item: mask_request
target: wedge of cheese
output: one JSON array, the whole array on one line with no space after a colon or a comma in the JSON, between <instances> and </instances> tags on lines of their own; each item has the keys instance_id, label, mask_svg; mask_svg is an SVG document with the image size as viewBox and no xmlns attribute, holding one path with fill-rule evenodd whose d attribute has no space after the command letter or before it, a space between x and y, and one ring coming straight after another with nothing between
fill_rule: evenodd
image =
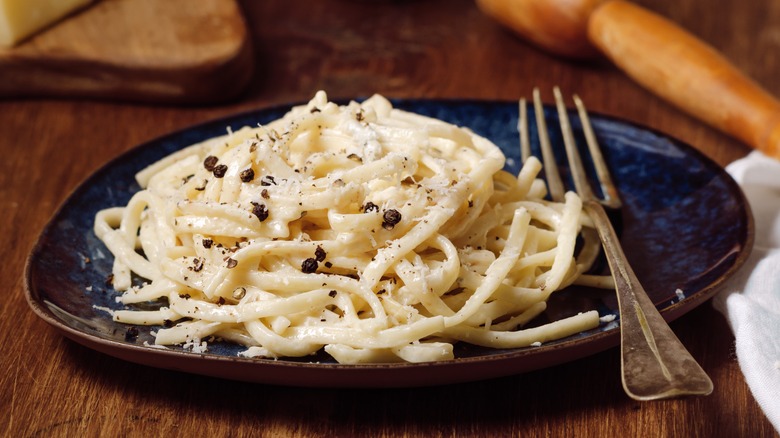
<instances>
[{"instance_id":1,"label":"wedge of cheese","mask_svg":"<svg viewBox=\"0 0 780 438\"><path fill-rule=\"evenodd\" d=\"M92 2L94 0L0 0L0 47L10 47L57 21L75 10Z\"/></svg>"}]
</instances>

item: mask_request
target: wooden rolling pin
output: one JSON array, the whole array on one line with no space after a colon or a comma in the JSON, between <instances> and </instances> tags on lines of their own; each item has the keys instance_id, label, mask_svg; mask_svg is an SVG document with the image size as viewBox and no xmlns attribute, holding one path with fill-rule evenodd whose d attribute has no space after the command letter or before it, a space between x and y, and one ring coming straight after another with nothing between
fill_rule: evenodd
<instances>
[{"instance_id":1,"label":"wooden rolling pin","mask_svg":"<svg viewBox=\"0 0 780 438\"><path fill-rule=\"evenodd\" d=\"M476 0L480 8L488 15L545 49L560 55L575 57L586 57L599 52L603 54L641 85L692 115L770 156L780 159L780 102L737 68L716 50L665 18L631 3L620 0Z\"/></svg>"}]
</instances>

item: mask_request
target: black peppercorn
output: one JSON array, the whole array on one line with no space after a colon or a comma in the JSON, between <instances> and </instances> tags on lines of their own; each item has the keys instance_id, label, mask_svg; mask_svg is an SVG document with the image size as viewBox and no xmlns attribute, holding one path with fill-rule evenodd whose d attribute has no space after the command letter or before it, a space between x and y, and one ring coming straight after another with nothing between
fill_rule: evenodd
<instances>
[{"instance_id":1,"label":"black peppercorn","mask_svg":"<svg viewBox=\"0 0 780 438\"><path fill-rule=\"evenodd\" d=\"M221 164L219 164L214 167L212 172L216 178L220 178L224 177L228 169L227 165Z\"/></svg>"},{"instance_id":2,"label":"black peppercorn","mask_svg":"<svg viewBox=\"0 0 780 438\"><path fill-rule=\"evenodd\" d=\"M268 218L269 214L267 207L263 204L252 202L253 207L252 212L259 220L261 222L265 221Z\"/></svg>"},{"instance_id":3,"label":"black peppercorn","mask_svg":"<svg viewBox=\"0 0 780 438\"><path fill-rule=\"evenodd\" d=\"M301 268L303 273L315 273L318 268L318 263L316 259L312 258L306 258L302 263Z\"/></svg>"},{"instance_id":4,"label":"black peppercorn","mask_svg":"<svg viewBox=\"0 0 780 438\"><path fill-rule=\"evenodd\" d=\"M383 215L383 221L382 226L387 230L391 230L397 224L401 221L402 217L401 213L394 209L390 209L385 211Z\"/></svg>"},{"instance_id":5,"label":"black peppercorn","mask_svg":"<svg viewBox=\"0 0 780 438\"><path fill-rule=\"evenodd\" d=\"M218 158L214 156L207 156L204 161L203 164L205 169L209 171L213 171L218 162Z\"/></svg>"},{"instance_id":6,"label":"black peppercorn","mask_svg":"<svg viewBox=\"0 0 780 438\"><path fill-rule=\"evenodd\" d=\"M249 168L244 170L240 173L240 177L241 181L246 183L250 182L254 179L255 175L253 169Z\"/></svg>"}]
</instances>

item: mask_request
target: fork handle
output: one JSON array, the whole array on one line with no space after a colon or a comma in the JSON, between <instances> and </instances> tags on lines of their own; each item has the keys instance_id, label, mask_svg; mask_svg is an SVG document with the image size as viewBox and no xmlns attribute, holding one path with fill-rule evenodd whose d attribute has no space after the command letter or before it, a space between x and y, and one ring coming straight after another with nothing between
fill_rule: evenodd
<instances>
[{"instance_id":1,"label":"fork handle","mask_svg":"<svg viewBox=\"0 0 780 438\"><path fill-rule=\"evenodd\" d=\"M691 114L728 134L769 155L780 159L780 102L739 70L717 51L670 21L652 12L622 0L613 0L604 3L593 11L588 22L588 37L595 46L637 82Z\"/></svg>"},{"instance_id":2,"label":"fork handle","mask_svg":"<svg viewBox=\"0 0 780 438\"><path fill-rule=\"evenodd\" d=\"M601 237L605 252L615 283L620 312L621 338L621 365L623 386L628 395L637 400L649 400L673 397L683 395L709 395L713 389L712 381L675 335L647 295L627 262L616 234L603 207L595 200L584 201L583 206L592 219Z\"/></svg>"}]
</instances>

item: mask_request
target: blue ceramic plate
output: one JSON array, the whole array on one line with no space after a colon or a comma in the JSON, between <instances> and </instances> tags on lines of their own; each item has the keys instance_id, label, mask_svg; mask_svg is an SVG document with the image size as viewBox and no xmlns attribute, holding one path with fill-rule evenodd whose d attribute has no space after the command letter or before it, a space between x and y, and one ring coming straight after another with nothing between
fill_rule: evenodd
<instances>
[{"instance_id":1,"label":"blue ceramic plate","mask_svg":"<svg viewBox=\"0 0 780 438\"><path fill-rule=\"evenodd\" d=\"M127 336L128 326L113 322L105 312L95 310L93 306L117 308L115 291L105 284L113 263L109 252L92 232L93 219L98 209L125 204L139 188L134 179L135 172L180 148L225 133L226 129L265 123L282 116L290 107L286 106L259 110L200 125L145 143L106 164L76 189L46 226L29 259L26 274L27 298L34 311L66 336L93 349L132 362L193 373L254 382L304 386L371 387L433 385L504 376L558 364L601 351L619 344L619 328L614 323L539 347L507 350L494 350L462 344L456 348L457 359L449 362L416 364L339 365L324 355L300 359L273 360L238 358L241 347L211 342L208 353L198 354L175 348L161 349L144 346L144 341L154 342L149 332L160 327L140 327L138 336ZM625 205L612 215L627 256L654 303L667 320L674 320L712 297L718 285L735 272L744 262L752 245L753 225L748 206L738 186L720 167L691 147L657 132L613 118L593 115L592 123ZM402 100L394 102L397 107L465 126L495 142L506 152L509 171L518 171L517 106L512 102ZM550 302L548 319L595 308L603 314L618 313L613 291L578 290L558 292ZM557 114L554 108L545 108L549 126L557 126ZM535 122L531 120L531 140L536 142ZM571 121L576 132L581 132L576 117ZM553 144L560 145L560 136L553 135Z\"/></svg>"}]
</instances>

